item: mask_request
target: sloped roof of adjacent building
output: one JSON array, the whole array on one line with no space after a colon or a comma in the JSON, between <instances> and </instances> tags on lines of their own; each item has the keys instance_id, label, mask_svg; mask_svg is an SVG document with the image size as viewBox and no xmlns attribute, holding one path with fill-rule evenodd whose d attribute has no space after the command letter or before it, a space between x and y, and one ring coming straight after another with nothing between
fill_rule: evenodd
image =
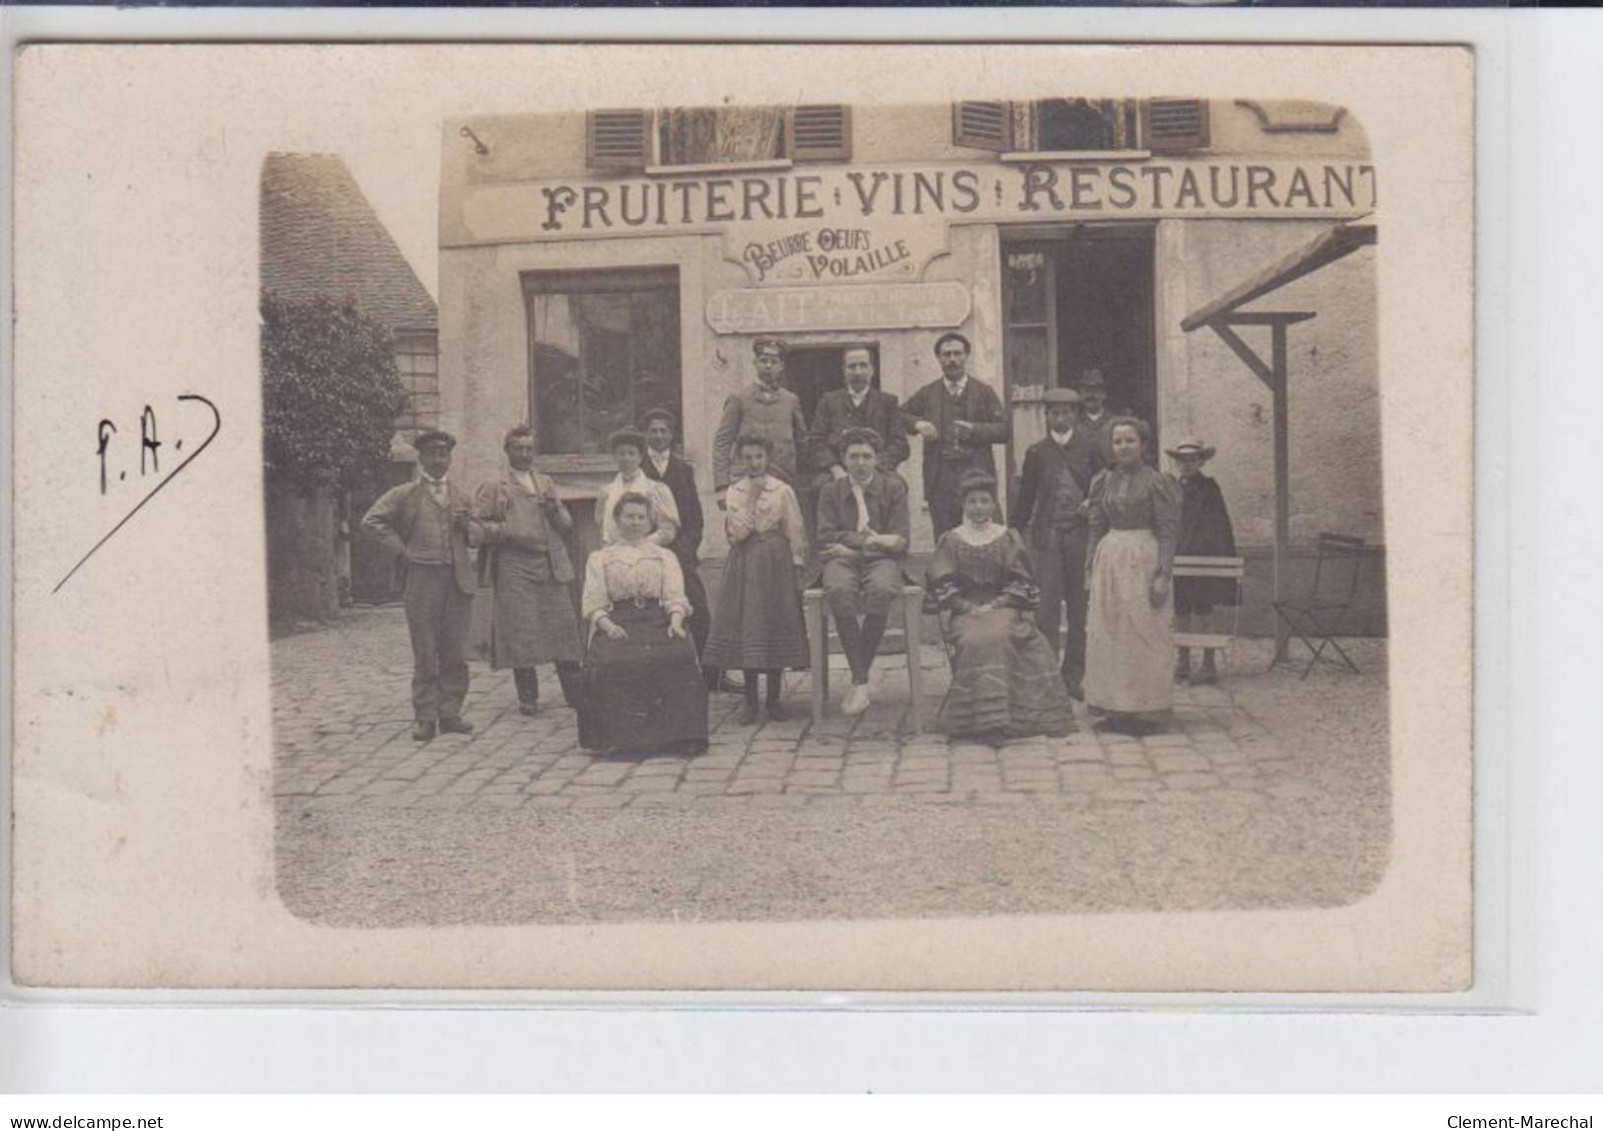
<instances>
[{"instance_id":1,"label":"sloped roof of adjacent building","mask_svg":"<svg viewBox=\"0 0 1603 1131\"><path fill-rule=\"evenodd\" d=\"M364 312L395 330L437 330L437 307L341 159L332 154L280 153L267 155L260 179L261 288L281 299L303 301L321 296L339 299L352 298Z\"/></svg>"}]
</instances>

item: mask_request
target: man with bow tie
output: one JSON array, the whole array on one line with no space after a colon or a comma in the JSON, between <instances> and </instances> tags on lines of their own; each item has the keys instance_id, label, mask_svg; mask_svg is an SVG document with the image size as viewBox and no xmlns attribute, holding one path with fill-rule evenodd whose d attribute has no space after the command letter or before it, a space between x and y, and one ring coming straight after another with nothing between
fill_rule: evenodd
<instances>
[{"instance_id":1,"label":"man with bow tie","mask_svg":"<svg viewBox=\"0 0 1603 1131\"><path fill-rule=\"evenodd\" d=\"M762 337L755 340L752 347L757 378L753 385L728 397L714 438L713 453L714 485L721 508L730 484L736 476L731 473L736 437L751 435L764 437L773 445L767 471L796 489L800 462L806 447L807 431L799 398L781 385L787 348L778 338Z\"/></svg>"},{"instance_id":2,"label":"man with bow tie","mask_svg":"<svg viewBox=\"0 0 1603 1131\"><path fill-rule=\"evenodd\" d=\"M415 725L411 736L424 743L440 733L470 733L473 726L460 717L469 682L466 643L477 578L469 547L480 540L469 494L447 477L456 440L446 431L427 431L415 438L420 474L416 481L391 488L374 503L361 522L362 531L393 552L405 568L405 605L414 658L412 689Z\"/></svg>"},{"instance_id":3,"label":"man with bow tie","mask_svg":"<svg viewBox=\"0 0 1603 1131\"><path fill-rule=\"evenodd\" d=\"M977 468L996 478L996 467L992 446L1008 441L1010 429L1000 398L991 387L968 374L971 346L966 336L951 331L936 339L935 351L943 376L918 390L903 407L909 433L923 437L923 485L937 540L948 530L962 523L962 505L958 484L964 473Z\"/></svg>"}]
</instances>

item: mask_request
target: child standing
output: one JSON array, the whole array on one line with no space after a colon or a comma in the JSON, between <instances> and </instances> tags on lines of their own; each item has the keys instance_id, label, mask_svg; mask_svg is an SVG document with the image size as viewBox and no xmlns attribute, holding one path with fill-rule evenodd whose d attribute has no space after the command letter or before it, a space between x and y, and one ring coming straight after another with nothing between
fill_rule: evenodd
<instances>
[{"instance_id":1,"label":"child standing","mask_svg":"<svg viewBox=\"0 0 1603 1131\"><path fill-rule=\"evenodd\" d=\"M730 547L707 645L702 657L704 666L743 670L745 703L739 719L740 725L753 725L759 717L757 686L759 674L767 673L767 710L769 719L781 722L789 716L779 701L783 668L808 668L809 655L797 576L806 561L807 551L802 514L793 488L767 471L773 444L764 436L742 435L734 446L743 478L730 486L723 502Z\"/></svg>"},{"instance_id":2,"label":"child standing","mask_svg":"<svg viewBox=\"0 0 1603 1131\"><path fill-rule=\"evenodd\" d=\"M1223 496L1216 481L1200 473L1203 465L1215 455L1216 449L1191 438L1166 451L1175 464L1182 495L1181 523L1176 556L1234 557L1236 553L1233 530ZM1228 578L1177 577L1174 582L1174 607L1182 632L1201 629L1201 621L1217 606L1235 606L1239 601L1236 582ZM1204 648L1201 667L1193 680L1190 665L1190 648L1179 646L1174 676L1178 683L1216 684L1215 648Z\"/></svg>"}]
</instances>

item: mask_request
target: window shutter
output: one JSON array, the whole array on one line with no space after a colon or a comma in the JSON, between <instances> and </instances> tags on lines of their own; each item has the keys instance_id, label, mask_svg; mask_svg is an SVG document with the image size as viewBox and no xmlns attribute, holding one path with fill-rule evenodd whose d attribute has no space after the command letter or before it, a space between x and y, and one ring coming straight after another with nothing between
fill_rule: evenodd
<instances>
[{"instance_id":1,"label":"window shutter","mask_svg":"<svg viewBox=\"0 0 1603 1131\"><path fill-rule=\"evenodd\" d=\"M1142 121L1145 147L1153 153L1171 153L1208 149L1210 139L1208 101L1200 99L1150 99L1142 103Z\"/></svg>"},{"instance_id":2,"label":"window shutter","mask_svg":"<svg viewBox=\"0 0 1603 1131\"><path fill-rule=\"evenodd\" d=\"M850 107L843 104L796 106L789 114L790 141L789 156L796 161L847 159L851 157L851 122Z\"/></svg>"},{"instance_id":3,"label":"window shutter","mask_svg":"<svg viewBox=\"0 0 1603 1131\"><path fill-rule=\"evenodd\" d=\"M1001 152L1013 148L1011 105L1006 102L961 101L953 104L953 140L955 145Z\"/></svg>"},{"instance_id":4,"label":"window shutter","mask_svg":"<svg viewBox=\"0 0 1603 1131\"><path fill-rule=\"evenodd\" d=\"M642 169L650 163L651 112L645 109L589 111L586 118L587 163L590 168L609 169Z\"/></svg>"}]
</instances>

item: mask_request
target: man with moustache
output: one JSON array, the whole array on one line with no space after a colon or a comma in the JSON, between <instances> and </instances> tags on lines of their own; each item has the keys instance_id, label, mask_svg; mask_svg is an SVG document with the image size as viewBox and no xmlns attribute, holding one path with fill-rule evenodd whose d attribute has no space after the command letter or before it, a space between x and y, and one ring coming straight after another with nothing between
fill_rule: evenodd
<instances>
[{"instance_id":1,"label":"man with moustache","mask_svg":"<svg viewBox=\"0 0 1603 1131\"><path fill-rule=\"evenodd\" d=\"M1067 606L1068 636L1063 642L1061 668L1062 678L1071 698L1083 699L1086 640L1087 593L1084 580L1089 521L1083 507L1093 477L1108 464L1099 441L1081 425L1078 410L1081 395L1070 388L1051 388L1043 394L1048 434L1026 451L1018 493L1012 501L1011 525L1024 535L1042 600L1036 614L1038 628L1055 649L1060 641L1061 606Z\"/></svg>"},{"instance_id":2,"label":"man with moustache","mask_svg":"<svg viewBox=\"0 0 1603 1131\"><path fill-rule=\"evenodd\" d=\"M436 733L470 733L474 727L460 717L469 682L466 642L477 579L470 556L470 543L479 540L468 493L447 477L456 440L447 432L434 430L422 433L415 439L420 475L416 481L391 488L376 501L361 521L362 531L393 552L405 570L405 606L414 659L412 694L415 722L411 737L420 743L433 739Z\"/></svg>"},{"instance_id":3,"label":"man with moustache","mask_svg":"<svg viewBox=\"0 0 1603 1131\"><path fill-rule=\"evenodd\" d=\"M905 404L906 432L923 437L923 478L925 498L930 510L936 539L962 522L962 502L958 485L965 472L980 469L995 479L996 467L992 445L1007 443L1010 428L1001 400L991 387L968 374L971 344L961 333L949 332L936 339L935 351L943 376L919 390Z\"/></svg>"},{"instance_id":4,"label":"man with moustache","mask_svg":"<svg viewBox=\"0 0 1603 1131\"><path fill-rule=\"evenodd\" d=\"M553 662L567 705L577 708L584 654L571 588L576 576L565 542L575 525L551 478L534 470L535 436L526 424L510 428L503 443L508 467L501 479L481 486L475 498L474 517L481 531L480 581L492 584L491 659L494 669L512 668L520 712L530 716L538 711L539 687L537 664Z\"/></svg>"}]
</instances>

